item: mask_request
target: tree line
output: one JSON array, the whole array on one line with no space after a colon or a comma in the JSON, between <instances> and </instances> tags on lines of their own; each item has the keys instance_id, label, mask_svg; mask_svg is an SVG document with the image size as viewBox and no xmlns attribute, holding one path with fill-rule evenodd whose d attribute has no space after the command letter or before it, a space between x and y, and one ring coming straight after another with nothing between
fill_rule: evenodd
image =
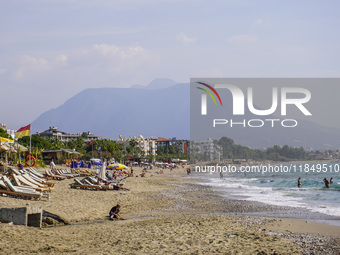
<instances>
[{"instance_id":1,"label":"tree line","mask_svg":"<svg viewBox=\"0 0 340 255\"><path fill-rule=\"evenodd\" d=\"M308 154L306 150L301 147L297 148L286 145L283 146L275 145L266 149L260 150L262 149L252 149L248 147L240 145L234 143L233 139L227 137L223 137L220 139L213 142L222 147L222 155L223 159L250 159L259 161L268 160L279 161L302 160L308 160Z\"/></svg>"},{"instance_id":2,"label":"tree line","mask_svg":"<svg viewBox=\"0 0 340 255\"><path fill-rule=\"evenodd\" d=\"M155 157L154 155L145 155L145 152L138 147L138 142L134 139L130 141L128 145L125 145L111 139L106 139L94 140L90 142L84 142L87 137L87 133L85 132L76 139L73 139L69 141L61 141L56 138L50 139L37 136L32 136L31 138L32 154L41 155L42 150L70 149L75 150L81 154L81 159L88 161L91 158L104 158L108 159L113 158L117 161L121 162L124 161L135 161L139 162L143 160L154 161L170 161L174 158L185 159L189 159L189 155L185 154L181 154L177 145L162 146L158 146ZM18 139L18 143L28 148L30 143L29 137L23 137Z\"/></svg>"}]
</instances>

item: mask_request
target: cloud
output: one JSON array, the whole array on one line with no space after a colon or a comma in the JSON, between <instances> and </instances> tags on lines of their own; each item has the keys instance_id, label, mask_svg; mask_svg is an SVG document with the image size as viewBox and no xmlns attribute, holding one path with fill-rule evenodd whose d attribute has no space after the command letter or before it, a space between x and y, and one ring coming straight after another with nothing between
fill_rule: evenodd
<instances>
[{"instance_id":1,"label":"cloud","mask_svg":"<svg viewBox=\"0 0 340 255\"><path fill-rule=\"evenodd\" d=\"M256 20L255 24L258 25L262 24L264 21L261 19L257 19L259 20Z\"/></svg>"},{"instance_id":2,"label":"cloud","mask_svg":"<svg viewBox=\"0 0 340 255\"><path fill-rule=\"evenodd\" d=\"M7 71L7 69L1 69L0 67L0 75L3 74L5 74Z\"/></svg>"},{"instance_id":3,"label":"cloud","mask_svg":"<svg viewBox=\"0 0 340 255\"><path fill-rule=\"evenodd\" d=\"M82 67L92 68L92 70L97 69L101 69L100 71L102 74L105 70L111 73L121 74L123 73L136 72L136 69L144 70L150 67L155 66L158 62L158 55L140 46L119 46L111 44L95 44L89 48L78 49L70 54L69 63L77 68Z\"/></svg>"},{"instance_id":4,"label":"cloud","mask_svg":"<svg viewBox=\"0 0 340 255\"><path fill-rule=\"evenodd\" d=\"M240 45L253 44L257 42L257 37L252 35L244 34L242 35L237 35L233 36L226 41L231 44Z\"/></svg>"},{"instance_id":5,"label":"cloud","mask_svg":"<svg viewBox=\"0 0 340 255\"><path fill-rule=\"evenodd\" d=\"M176 36L176 40L184 43L191 43L196 42L196 38L192 38L188 37L185 33L182 32L180 33Z\"/></svg>"},{"instance_id":6,"label":"cloud","mask_svg":"<svg viewBox=\"0 0 340 255\"><path fill-rule=\"evenodd\" d=\"M60 56L56 57L56 61L54 62L61 64L67 64L67 60L68 58L66 54L61 54L63 55L58 55Z\"/></svg>"},{"instance_id":7,"label":"cloud","mask_svg":"<svg viewBox=\"0 0 340 255\"><path fill-rule=\"evenodd\" d=\"M140 46L119 46L111 44L93 44L95 45L85 48L78 48L65 53L53 56L49 58L26 55L19 57L11 71L13 80L17 82L29 81L33 79L46 78L46 76L57 77L61 78L60 74L69 75L72 81L75 76L82 76L91 75L94 77L99 74L103 77L112 77L112 74L127 74L133 72L139 72L142 70L146 70L157 65L159 58L157 54ZM6 69L0 69L0 75L2 70Z\"/></svg>"},{"instance_id":8,"label":"cloud","mask_svg":"<svg viewBox=\"0 0 340 255\"><path fill-rule=\"evenodd\" d=\"M13 72L13 76L14 80L18 81L22 81L27 79L33 76L38 73L44 72L50 68L50 65L47 59L43 58L39 58L33 57L29 55L24 55L19 58L18 64L18 68Z\"/></svg>"}]
</instances>

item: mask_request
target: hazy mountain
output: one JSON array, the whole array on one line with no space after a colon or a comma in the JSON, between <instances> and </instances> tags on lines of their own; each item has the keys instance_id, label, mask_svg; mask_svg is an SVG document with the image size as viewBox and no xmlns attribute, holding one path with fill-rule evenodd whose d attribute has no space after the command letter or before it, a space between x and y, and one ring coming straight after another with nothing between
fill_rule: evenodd
<instances>
[{"instance_id":1,"label":"hazy mountain","mask_svg":"<svg viewBox=\"0 0 340 255\"><path fill-rule=\"evenodd\" d=\"M120 134L124 137L133 136L173 137L180 139L189 138L189 97L189 84L178 84L167 88L161 88L156 90L135 88L113 88L87 89L83 91L71 98L62 105L55 109L50 110L42 114L33 123L34 132L46 130L50 126L58 127L59 131L64 131L70 133L80 133L86 131L90 131L97 135L101 135L105 138L110 138L117 139ZM154 86L155 82L150 85Z\"/></svg>"}]
</instances>

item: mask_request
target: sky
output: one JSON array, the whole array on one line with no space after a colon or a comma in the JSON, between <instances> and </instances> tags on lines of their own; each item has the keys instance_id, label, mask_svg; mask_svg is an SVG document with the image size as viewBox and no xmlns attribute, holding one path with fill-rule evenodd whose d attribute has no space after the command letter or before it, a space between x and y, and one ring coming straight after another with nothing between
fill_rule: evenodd
<instances>
[{"instance_id":1,"label":"sky","mask_svg":"<svg viewBox=\"0 0 340 255\"><path fill-rule=\"evenodd\" d=\"M135 84L146 85L156 78L167 78L180 82L189 82L192 77L340 77L340 32L340 2L336 0L329 1L305 0L290 1L282 0L209 0L171 0L99 0L95 1L85 0L0 0L0 123L6 124L9 129L17 129L32 122L43 113L61 105L70 98L87 88L120 87L129 87Z\"/></svg>"}]
</instances>

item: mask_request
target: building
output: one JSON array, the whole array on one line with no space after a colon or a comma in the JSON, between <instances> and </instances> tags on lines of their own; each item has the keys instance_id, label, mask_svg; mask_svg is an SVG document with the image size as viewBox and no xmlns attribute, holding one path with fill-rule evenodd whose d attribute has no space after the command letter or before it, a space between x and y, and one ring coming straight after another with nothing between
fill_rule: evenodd
<instances>
[{"instance_id":1,"label":"building","mask_svg":"<svg viewBox=\"0 0 340 255\"><path fill-rule=\"evenodd\" d=\"M62 164L66 162L67 159L74 159L79 157L80 155L80 153L75 151L76 150L64 149L58 149L56 150L44 150L42 153L43 158L46 165L47 164L48 165L51 161L52 159L55 163L59 164Z\"/></svg>"},{"instance_id":2,"label":"building","mask_svg":"<svg viewBox=\"0 0 340 255\"><path fill-rule=\"evenodd\" d=\"M16 130L14 130L7 128L7 125L5 124L0 124L0 128L4 129L6 133L12 137L13 138L15 138L15 134Z\"/></svg>"},{"instance_id":3,"label":"building","mask_svg":"<svg viewBox=\"0 0 340 255\"><path fill-rule=\"evenodd\" d=\"M208 138L208 140L202 141L191 141L191 152L197 154L203 154L206 159L212 161L220 161L221 157L223 151L221 146L216 144L211 138Z\"/></svg>"},{"instance_id":4,"label":"building","mask_svg":"<svg viewBox=\"0 0 340 255\"><path fill-rule=\"evenodd\" d=\"M128 146L130 141L134 139L137 143L138 148L139 148L144 152L144 156L152 155L154 156L156 155L157 147L155 140L151 138L144 138L141 134L139 137L135 137L123 138L121 135L119 140L117 140L118 143L122 143L126 146Z\"/></svg>"},{"instance_id":5,"label":"building","mask_svg":"<svg viewBox=\"0 0 340 255\"><path fill-rule=\"evenodd\" d=\"M152 155L156 156L157 152L157 148L162 146L166 146L177 145L179 149L179 153L184 154L188 154L190 153L190 149L189 147L190 141L186 140L176 140L176 138L169 139L167 138L145 138L142 136L136 137L122 138L120 135L120 139L116 142L122 143L126 146L128 146L131 140L135 140L137 143L139 148L143 151L145 156Z\"/></svg>"},{"instance_id":6,"label":"building","mask_svg":"<svg viewBox=\"0 0 340 255\"><path fill-rule=\"evenodd\" d=\"M174 141L173 143L173 140L165 138L157 138L155 141L156 145L159 146L168 146L173 145Z\"/></svg>"},{"instance_id":7,"label":"building","mask_svg":"<svg viewBox=\"0 0 340 255\"><path fill-rule=\"evenodd\" d=\"M190 154L190 141L188 140L179 140L173 139L173 144L178 146L179 148L179 153L184 154Z\"/></svg>"},{"instance_id":8,"label":"building","mask_svg":"<svg viewBox=\"0 0 340 255\"><path fill-rule=\"evenodd\" d=\"M59 132L57 127L49 127L49 129L42 132L38 132L35 134L33 135L45 138L54 139L56 138L57 139L63 142L67 142L82 136L82 134L69 134L65 132L60 131ZM87 137L83 139L86 142L97 140L103 136L94 135L90 132L87 132Z\"/></svg>"}]
</instances>

